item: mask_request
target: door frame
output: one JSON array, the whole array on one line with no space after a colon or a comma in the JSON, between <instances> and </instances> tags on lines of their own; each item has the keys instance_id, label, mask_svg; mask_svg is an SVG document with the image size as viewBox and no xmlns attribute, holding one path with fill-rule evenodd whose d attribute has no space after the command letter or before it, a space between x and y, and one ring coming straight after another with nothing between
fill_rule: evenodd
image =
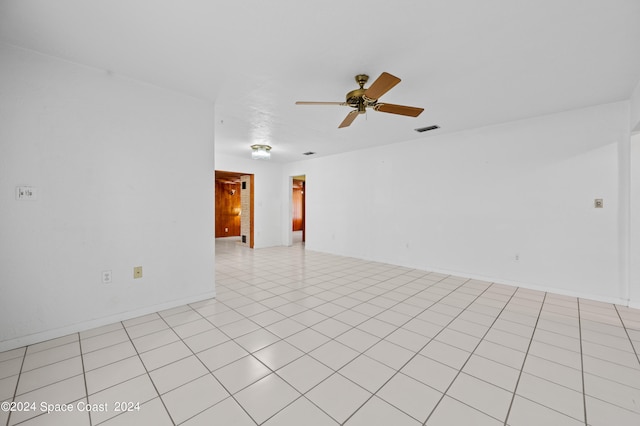
<instances>
[{"instance_id":1,"label":"door frame","mask_svg":"<svg viewBox=\"0 0 640 426\"><path fill-rule=\"evenodd\" d=\"M254 248L254 235L255 223L254 204L255 206L254 198L255 176L251 173L240 172L236 172L220 170L214 170L214 183L215 185L216 173L219 172L224 173L228 177L234 176L239 179L243 176L249 176L249 222L250 220L249 228L248 243L245 245L250 248ZM217 206L215 204L215 193L214 196L214 231L215 229L215 210ZM240 233L242 238L242 227ZM239 181L239 182L241 186L241 182Z\"/></svg>"},{"instance_id":2,"label":"door frame","mask_svg":"<svg viewBox=\"0 0 640 426\"><path fill-rule=\"evenodd\" d=\"M293 180L303 180L302 208L302 233L303 237L301 241L306 242L307 223L306 216L307 209L306 206L306 198L307 192L306 179L307 179L305 174L298 174L294 176L289 176L288 183L288 189L289 211L287 226L287 246L293 246L293 231L292 227L294 207L293 200Z\"/></svg>"}]
</instances>

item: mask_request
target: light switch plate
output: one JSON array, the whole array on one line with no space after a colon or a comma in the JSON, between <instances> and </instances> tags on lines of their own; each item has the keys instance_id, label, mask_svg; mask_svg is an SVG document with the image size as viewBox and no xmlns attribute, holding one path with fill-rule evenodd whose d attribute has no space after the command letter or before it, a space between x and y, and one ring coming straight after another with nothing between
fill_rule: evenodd
<instances>
[{"instance_id":1,"label":"light switch plate","mask_svg":"<svg viewBox=\"0 0 640 426\"><path fill-rule=\"evenodd\" d=\"M594 199L594 207L597 208L603 208L603 199Z\"/></svg>"},{"instance_id":2,"label":"light switch plate","mask_svg":"<svg viewBox=\"0 0 640 426\"><path fill-rule=\"evenodd\" d=\"M16 187L16 200L35 200L36 198L36 189L35 187L27 186L20 186Z\"/></svg>"}]
</instances>

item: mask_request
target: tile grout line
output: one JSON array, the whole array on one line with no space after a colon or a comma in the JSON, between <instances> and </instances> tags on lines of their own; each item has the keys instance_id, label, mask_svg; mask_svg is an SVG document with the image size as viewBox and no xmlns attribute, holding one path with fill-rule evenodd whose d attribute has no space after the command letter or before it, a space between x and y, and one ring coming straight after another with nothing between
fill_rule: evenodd
<instances>
[{"instance_id":1,"label":"tile grout line","mask_svg":"<svg viewBox=\"0 0 640 426\"><path fill-rule=\"evenodd\" d=\"M328 415L331 419L335 420L339 425L340 423L328 413L321 407L320 407L314 402L310 399L305 396L312 390L327 380L335 374L337 374L349 381L353 383L357 386L362 388L362 386L349 378L340 373L339 370L345 366L339 368L338 370L334 370L332 367L327 365L321 361L310 355L310 352L305 352L305 355L311 356L314 359L331 370L332 370L332 373L324 379L302 394L304 398L323 412ZM356 409L342 424L346 423L358 410L372 398L374 397L376 392L371 392L366 389L363 388L366 392L371 393L371 396L365 400L361 406ZM335 341L339 343L341 343L335 339L351 330L357 328L357 326L351 326L350 324L346 324L351 327L350 329L332 338L328 336L324 335L329 338L329 341ZM424 309L409 320L405 322L405 324L415 318L419 315L427 310L432 306L436 304L438 302L432 302L430 306ZM396 327L396 330L392 331L383 337L381 338L378 336L374 336L380 340L376 343L376 344L383 340L388 336L401 327L393 325ZM464 281L463 283L459 285L454 289L445 295L444 295L438 300L441 300L454 292L464 284ZM372 345L372 346L361 352L349 347L349 348L354 350L360 353L356 357L356 358L362 355L367 357L370 358L369 356L364 353L365 351L376 345ZM278 414L279 412L283 410L289 405L293 404L298 398L297 399L293 401L282 409L275 413L269 418L271 418ZM395 373L383 384L379 387L381 388L394 376L399 372L399 369L396 369L396 373ZM429 286L425 288L429 288L444 280L446 278L442 278L438 281L434 282ZM391 309L390 307L385 309L381 312L372 317L369 318L370 320L381 313ZM387 281L389 279L381 281L380 282L376 284L372 284L371 286L375 286L381 282ZM286 382L291 386L286 380L279 375L277 376L279 377ZM407 362L407 363L416 356L414 354ZM326 342L319 346L320 347L328 343L329 342ZM398 304L403 302L399 302L395 304L392 306L396 306ZM363 304L368 302L362 302L359 304ZM432 337L427 344L433 339ZM333 315L332 317L327 317L333 319ZM343 321L337 320L335 320L341 322ZM273 373L277 374L277 371ZM401 409L400 411L404 413ZM312 328L310 327L305 327L308 328ZM406 363L402 365L404 366ZM400 370L402 367L401 365ZM265 420L266 421L270 419ZM367 321L362 321L365 322Z\"/></svg>"},{"instance_id":2,"label":"tile grout line","mask_svg":"<svg viewBox=\"0 0 640 426\"><path fill-rule=\"evenodd\" d=\"M586 402L585 383L584 360L583 346L582 333L582 323L580 302L580 298L577 298L578 320L578 326L580 349L581 377L582 385L582 394L583 406L584 420L585 426L588 424L587 419L587 407Z\"/></svg>"},{"instance_id":3,"label":"tile grout line","mask_svg":"<svg viewBox=\"0 0 640 426\"><path fill-rule=\"evenodd\" d=\"M335 374L339 375L345 379L353 383L357 386L361 388L363 387L348 377L344 376L344 375L338 371L345 366L340 367L338 370L334 370L332 367L328 366L321 361L317 359L311 355L310 356L333 371L333 373L315 385L304 393L303 396L311 403L326 414L331 418L337 422L338 421L332 417L334 416L329 415L324 409L320 407L314 402L308 398L307 399L305 395ZM440 301L451 294L452 294L464 284L464 282L448 293L444 295L437 301L431 303L428 307L424 309L419 313L412 317L403 324L405 324L410 321L416 318L417 316L426 311ZM371 396L364 401L354 412L352 412L342 424L346 423L346 422L370 400L375 396L377 392L371 392L363 388L366 392L371 393ZM395 373L380 386L378 390L382 388L390 380L396 375L398 374L400 369L401 369L419 353L417 351L410 359L403 364L400 368L396 369ZM381 363L382 365L387 365L383 363L372 358L364 353L365 352L375 345L375 344L369 347L364 351L355 351L360 353L355 359L360 356L364 356ZM380 340L376 344L385 340L385 338L392 334L403 326L397 326L395 324L396 330L392 331L383 337L374 336ZM430 288L435 285L447 278L445 276L438 281L434 282L425 289ZM336 338L346 333L352 329L358 328L356 326L352 326L352 328L336 336ZM391 309L390 307L368 319L373 318L383 312L385 312ZM409 417L413 417L403 411L394 406L397 409L403 413L408 415ZM430 338L428 342L423 346L423 348L434 339ZM335 338L330 338L330 341L336 341ZM397 345L405 350L407 348L401 347L403 346ZM396 304L392 306L395 306L403 301L401 301ZM368 302L363 302L360 304L367 303ZM320 346L322 346L329 342L327 342ZM351 361L345 365L349 364L352 360ZM413 297L412 295L408 297ZM392 341L388 343L393 343ZM388 366L386 367L393 368ZM385 281L380 281L383 282ZM329 317L332 318L334 317ZM339 321L341 320L336 320ZM342 342L337 342L340 343ZM349 348L352 349L354 348Z\"/></svg>"},{"instance_id":4,"label":"tile grout line","mask_svg":"<svg viewBox=\"0 0 640 426\"><path fill-rule=\"evenodd\" d=\"M303 397L319 409L330 417L334 418L328 414L325 410L318 406L312 401L308 399L305 395L314 388L321 384L321 383L325 381L334 374L340 374L340 376L345 377L337 371L332 368L333 367L328 366L321 361L310 355L310 352L302 352L305 354L301 356L309 355L310 356L317 361L324 365L328 368L334 372L323 380L304 393L301 393L301 397ZM333 319L346 325L350 327L348 330L333 337L328 336L323 333L319 333L330 339L321 345L322 346L326 344L330 341L336 341L335 339L353 329L357 328L357 326L353 326L350 324L348 324L334 318L334 317L340 313L328 317L319 322L325 321L327 319ZM431 302L431 304L413 317L406 321L405 324L415 318L422 313L437 303L441 300L453 293L458 289L465 283L469 281L469 280L464 281L455 288L445 295L444 295L436 302ZM398 305L409 298L415 296L415 294L406 297L406 298L401 301L399 301L390 307L384 309L379 313L369 318L371 319L383 312L385 312L391 309L391 307ZM312 326L308 326L305 324L300 323L294 319L291 318L291 316L286 316L285 319L290 319L304 326L305 328L293 334L294 335L303 331L307 329L312 329ZM264 366L269 369L273 374L275 374L286 383L294 389L300 393L299 391L283 378L274 370L273 370L268 366ZM299 399L301 398L299 397L292 401L280 410L275 413L267 419L266 418L265 422L276 415L280 412L285 409ZM397 276L392 277L388 277L381 281L379 281L374 284L371 284L367 287L374 287L393 278L396 278ZM237 312L237 308L235 308L229 306L224 303L224 301L218 301L228 307L229 309L234 311L241 315L246 319L250 320L250 317L245 316L241 313ZM236 339L232 338L217 326L210 321L207 317L203 317L208 321L215 327L219 329L219 330L233 341ZM439 280L434 282L430 285L424 288L426 289L430 288L446 279L448 277L443 277ZM397 329L387 334L385 337L381 338L378 336L374 336L381 341L386 337L396 331L400 327L390 323ZM347 296L348 294L352 294L359 291L363 291L362 290L355 290L349 293L342 295L338 298ZM278 368L278 370L293 362L302 357L298 357L290 362ZM417 280L418 278L414 279L401 285L394 287L397 288L403 286L409 283ZM253 353L249 353L252 357L264 365L265 364L254 356ZM261 325L256 323L260 328L270 332L267 328ZM284 341L286 343L286 338L282 338L276 335L279 339L279 341ZM332 302L330 301L323 301L325 302L317 306L320 306ZM355 306L361 305L369 301L362 301ZM344 377L348 380L354 383L359 387L361 386L351 380L351 379ZM381 295L371 295L373 296L370 300L376 297L382 296ZM388 293L394 290L386 290L383 294ZM275 342L271 344L264 347L266 348L278 342ZM356 351L361 355L366 355L362 352ZM293 290L286 293L281 293L284 294L290 293L297 290ZM346 311L350 308L347 308L340 312L341 313ZM276 308L269 308L270 310L275 311ZM306 310L312 310L315 308L306 308ZM254 303L261 303L258 301L254 301ZM290 303L297 303L292 301L287 302ZM259 350L265 349L263 347ZM298 350L300 349L294 346ZM245 387L249 387L251 384ZM327 280L323 282L328 282ZM198 314L203 315L198 312ZM239 306L241 307L237 307L240 308L243 306ZM341 307L341 305L337 305ZM403 275L405 274L400 274ZM311 285L314 286L316 285ZM281 295L276 295L279 296ZM367 321L362 321L365 322ZM241 337L243 336L238 336ZM349 348L352 349L354 348Z\"/></svg>"},{"instance_id":5,"label":"tile grout line","mask_svg":"<svg viewBox=\"0 0 640 426\"><path fill-rule=\"evenodd\" d=\"M22 369L23 369L27 353L28 346L25 346L22 358L22 362L18 374L18 379L17 379L12 399L11 401L14 402L17 395L17 392L21 377L22 377ZM13 412L9 410L9 414L7 418L6 426L10 425L11 416Z\"/></svg>"},{"instance_id":6,"label":"tile grout line","mask_svg":"<svg viewBox=\"0 0 640 426\"><path fill-rule=\"evenodd\" d=\"M274 374L290 386L299 393L300 393L300 396L292 401L288 404L284 406L281 410L279 410L273 414L262 423L269 421L268 420L272 418L292 404L301 398L304 398L315 406L330 417L330 418L334 418L328 414L325 410L320 407L317 406L314 402L310 400L305 396L309 391L317 386L326 380L338 371L336 370L313 357L309 352L302 351L303 355L278 368L278 370L279 370L294 362L304 356L310 356L317 361L324 365L328 368L334 372L306 392L302 393L296 388L293 386L286 380L277 373L276 370L271 369L270 367L264 364L261 360L254 356L253 352L249 352L247 351L250 356L251 356L267 368L267 369L272 372L269 374ZM308 329L312 329L313 331L312 327L295 320L296 319L292 319L290 315L289 316L285 316L285 318L278 321L276 321L276 323L285 319L290 319L295 322L303 326L304 326L304 328L293 334L284 338L281 337L275 334L270 332L266 327L252 321L253 322L261 329L273 334L277 337L278 337L278 341L272 343L268 345L263 348L259 349L260 350L264 349L277 343L281 341L285 341L284 342L289 344L290 345L290 343L286 342L286 338L299 333L303 331ZM324 315L328 318L323 319L323 320L318 322L322 322L326 320L327 319L333 319L336 321L338 321L350 327L350 329L334 337L332 337L328 336L323 333L317 332L328 338L329 340L318 347L322 346L326 344L330 341L335 341L335 337L338 337L352 329L356 328L356 327L349 324L347 324L339 320L336 320L334 318L335 315L331 316ZM228 305L223 301L219 301L219 303L221 303L228 307L231 311L232 310L250 321L251 321L250 317L247 316L237 311L238 308L241 308L245 305L234 308ZM235 338L233 338L230 336L209 320L209 318L203 316L204 319L206 320L213 326L229 338L230 340L235 342ZM296 289L291 290L291 291L277 295L273 296L276 297L281 297L282 294L285 294L290 293L296 291ZM314 310L315 307L312 308L308 308L301 305L298 305L305 308L305 311L300 312L300 313L311 310ZM276 310L277 306L276 308L272 308L268 306L265 306L271 311L280 312ZM234 395L229 392L234 399L238 404L239 405L246 411L242 405L235 399ZM380 281L375 284L371 284L369 287L373 286L392 278L389 278L382 281ZM325 301L319 305L315 306L320 306L329 303L331 303L331 301ZM284 304L280 306L284 306L286 304L292 303L297 304L295 301L287 301L289 302ZM244 390L245 389L255 383L256 382L253 382L245 387ZM361 301L358 305L366 303L368 303L365 301ZM359 290L355 290L347 294L352 294ZM259 301L255 301L254 299L253 303L257 303L262 305ZM295 347L297 346L292 345L295 349L300 350L300 348ZM247 412L251 419L255 421L251 415ZM347 310L348 310L348 308L340 312L341 313ZM344 297L347 295L340 295L340 297ZM265 377L258 379L258 381L263 379ZM389 309L390 308L386 308L383 312ZM236 361L234 361L226 365L228 365L232 363ZM372 295L373 297L377 297L378 296ZM196 312L202 316L199 312L196 311ZM436 285L437 282L432 283ZM226 366L223 366L219 368L223 368ZM315 287L315 284L311 286ZM241 336L237 336L240 337L245 336L243 335ZM361 351L360 354L364 354ZM314 295L310 295L309 297L313 296ZM246 351L244 347L242 348ZM325 282L329 282L327 281L322 281ZM251 332L250 333L246 333L246 334L250 334ZM213 375L213 372L210 373ZM316 349L318 348L314 348L314 350ZM209 368L205 366L207 369ZM241 390L237 391L240 392L242 389ZM253 351L256 352L258 351ZM226 391L226 386L225 389Z\"/></svg>"},{"instance_id":7,"label":"tile grout line","mask_svg":"<svg viewBox=\"0 0 640 426\"><path fill-rule=\"evenodd\" d=\"M508 419L511 412L516 395L518 386L520 381L530 348L534 338L537 327L547 296L547 292L545 292L542 302L539 309L538 314L530 340L524 357L522 363L514 389L510 404L504 421L504 426L508 426Z\"/></svg>"},{"instance_id":8,"label":"tile grout line","mask_svg":"<svg viewBox=\"0 0 640 426\"><path fill-rule=\"evenodd\" d=\"M443 299L450 295L455 293L455 291L462 287L468 280L460 284L454 289L450 291L447 295L443 295L440 299L440 300L432 302L430 306L424 309L419 313L418 313L413 317L405 322L405 323L415 318L423 312L424 312L441 301ZM387 311L391 309L391 307L395 306L398 304L402 303L409 298L415 296L415 292L413 295L410 295L406 298L400 301L396 301L398 302L392 306L388 308L386 308L381 312L375 315L378 315L383 312ZM205 317L199 312L194 308L188 305L187 304L192 311L197 313L202 318L206 320L210 323L211 323L209 319L206 317ZM171 329L175 334L175 330L173 330L173 327L167 323L165 318L161 315L158 316L160 317L155 319L161 319L166 323L170 330ZM426 289L431 287L443 281L447 277L443 277L440 281L433 282L430 286L425 288ZM484 291L474 298L476 299L490 288L490 286L488 286ZM395 287L395 289L396 289L403 286L408 284L413 281L409 281L409 282L403 284ZM219 329L219 327L213 324L211 325L213 326L221 332L226 335L223 331ZM230 339L227 341L235 341L235 338L233 338L227 335L227 337ZM225 304L228 308L230 310L236 311L236 308L234 308L230 307ZM402 327L394 324L390 324L393 325L397 329ZM184 341L181 336L178 335L178 337L181 341L185 342ZM265 367L269 369L269 370L275 373L276 372L267 366ZM287 339L285 338L279 338L279 341L283 341ZM466 309L466 307L463 311L462 309L461 312L457 315L461 315ZM246 315L242 314L239 313L239 314L248 319L249 319ZM262 326L261 326L258 324L259 328L267 330ZM289 404L287 406L299 399L300 398L297 398ZM354 328L356 327L346 323L345 324L351 326L349 327ZM328 340L335 340L335 338L329 338L329 336L326 337L330 339ZM253 355L252 353L248 352L249 355L252 355L253 358L256 359ZM373 284L370 286L374 286L380 283L379 281L377 284ZM379 340L384 340L384 338L380 338L377 336ZM302 352L306 355L310 354L307 352L306 352ZM387 293L394 290L389 290L384 293ZM305 330L307 328L310 328L310 326L305 326ZM224 302L218 301L218 303L220 303L224 304ZM195 321L191 321L186 323L185 324L187 324ZM307 310L314 309L312 308L307 308ZM196 353L192 351L193 354L197 356L197 354L194 354ZM258 358L257 361L262 363L264 365ZM272 310L275 308L268 308ZM394 333L393 332L393 331L389 333L390 334ZM159 347L162 347L167 345L163 345ZM360 354L365 354L362 352L360 352ZM223 368L225 366L223 366L219 368ZM211 370L207 369L208 370L212 373ZM296 303L294 302L289 302L292 303ZM327 317L330 318L334 318L332 317ZM365 303L367 302L363 302L361 303ZM447 306L451 306L453 305L449 305ZM290 318L292 317L288 317L286 318ZM443 328L443 329L444 330L446 327ZM271 345L267 345L267 347L269 346ZM351 380L347 378L347 379L351 381ZM282 408L285 409L286 407ZM320 409L323 411L325 410ZM199 414L198 412L196 415ZM276 412L274 415L277 414ZM179 324L182 325L184 325L183 324ZM331 368L333 370L330 366L329 368ZM310 402L314 403L311 401L310 401ZM383 282L385 281L380 281ZM149 333L152 334L154 333ZM176 362L178 361L173 361ZM336 372L338 371L333 371ZM216 405L218 404L213 404Z\"/></svg>"},{"instance_id":9,"label":"tile grout line","mask_svg":"<svg viewBox=\"0 0 640 426\"><path fill-rule=\"evenodd\" d=\"M267 331L273 334L267 327L278 322L283 321L286 319L290 319L304 327L304 328L291 335L294 335L303 331L307 329L313 329L314 331L318 331L312 328L317 324L327 320L328 319L332 319L341 323L350 328L344 332L340 333L334 337L329 336L321 332L318 333L325 335L329 340L334 340L338 337L344 334L350 330L357 327L361 324L379 315L383 312L389 311L393 307L403 302L401 300L390 307L385 308L378 306L379 308L383 309L382 311L373 316L371 316L366 320L359 324L355 326L335 318L336 316L353 308L345 308L341 305L337 305L344 309L340 312L331 316L319 313L324 316L327 317L317 323L309 326L293 318L293 316L296 316L297 314L287 316L286 317L266 326L264 326L252 320L250 316L247 316L237 311L237 308L230 307L226 305L224 301L218 301L230 309L241 315L246 319L255 323L258 327ZM306 307L298 304L294 301L290 301L285 304L293 303L295 304L306 309L300 313L307 311L313 311L317 312L315 308L332 302L330 301L325 301L318 305L311 308ZM231 339L235 340L236 338L232 338L226 333L219 328L232 323L225 324L222 326L217 326L207 317L204 318L211 323L215 327L219 329L224 334ZM374 296L366 301L361 301L353 307L369 303L367 301L379 296L371 295ZM380 320L394 327L399 328L397 325L386 322L387 321ZM274 311L278 313L277 308L271 308L267 306L268 310ZM370 287L380 284L379 283L387 281L388 279L379 282L375 284L371 284ZM291 336L288 336L285 338L280 338L282 337L275 335L281 340L287 340L285 339ZM429 288L442 280L436 282L424 289ZM360 290L354 290L353 292L347 294L352 294ZM389 290L384 292L387 293L393 290ZM410 297L413 297L411 296L406 297L403 301ZM340 297L344 297L347 295L340 295ZM245 336L242 335L237 337L237 338ZM260 303L259 301L255 301L255 303ZM432 302L430 306L431 306L435 303ZM234 321L235 322L242 321L240 320ZM368 333L364 329L363 332ZM250 334L251 332L244 334ZM380 339L382 338L375 336Z\"/></svg>"},{"instance_id":10,"label":"tile grout line","mask_svg":"<svg viewBox=\"0 0 640 426\"><path fill-rule=\"evenodd\" d=\"M464 368L484 339L506 308L517 292L517 290L514 290L508 300L504 302L504 304L499 313L495 317L491 324L482 336L463 364L458 369L458 371L442 394L442 395L423 423L425 426L429 420L453 384L462 372ZM476 301L480 298L480 296L492 286L490 286L465 308L463 312ZM493 417L479 409L471 407L491 417ZM458 401L464 404L469 405L462 401ZM447 324L446 330L449 324Z\"/></svg>"},{"instance_id":11,"label":"tile grout line","mask_svg":"<svg viewBox=\"0 0 640 426\"><path fill-rule=\"evenodd\" d=\"M85 396L88 401L88 396L86 384L86 380L84 368L84 364L82 356L81 348L79 345L80 351L80 356L74 356L37 367L23 372L23 367L26 360L26 356L29 355L38 354L47 351L56 349L66 345L76 344L80 345L80 337L79 333L73 333L62 337L67 337L75 334L79 337L77 342L69 342L38 351L37 351L32 354L27 354L28 345L24 347L25 351L24 352L23 360L20 371L18 374L19 378L15 389L13 400L18 396L40 390L79 376L82 374L85 386ZM19 395L17 395L17 390L19 386L19 382L23 374L30 373L42 368L50 367L63 362L71 360L78 357L81 357L82 373L57 380L51 383L41 385L30 390L26 391ZM24 420L17 424L22 424L35 418L43 416L48 413L41 413ZM81 398L71 401L71 403L80 401ZM9 419L6 424L9 425Z\"/></svg>"},{"instance_id":12,"label":"tile grout line","mask_svg":"<svg viewBox=\"0 0 640 426\"><path fill-rule=\"evenodd\" d=\"M51 367L58 364L80 357L80 355L75 355L42 365L41 366L35 367L29 370L21 370L20 375L25 374L31 373L44 368ZM71 376L64 379L57 380L51 383L34 388L24 393L31 392L60 382L75 376ZM67 344L68 345L76 343L76 344L79 342L72 342ZM51 348L50 351L57 348ZM80 374L75 375L79 376Z\"/></svg>"},{"instance_id":13,"label":"tile grout line","mask_svg":"<svg viewBox=\"0 0 640 426\"><path fill-rule=\"evenodd\" d=\"M634 351L636 358L640 365L640 355L636 349L636 348L633 341L630 336L628 330L616 305L614 303L614 308L622 325L623 330L624 330L627 337L631 346Z\"/></svg>"},{"instance_id":14,"label":"tile grout line","mask_svg":"<svg viewBox=\"0 0 640 426\"><path fill-rule=\"evenodd\" d=\"M183 423L191 419L215 406L219 404L229 398L232 398L236 403L254 422L254 423L258 424L253 418L246 410L245 408L224 385L214 374L209 368L198 356L184 340L178 333L176 333L172 326L170 326L166 320L161 316L162 319L167 325L176 335L179 339L178 341L182 342L188 349L192 354L200 363L208 372L208 373L181 385L171 390L172 391L179 388L200 378L206 376L211 375L229 395L229 396L204 409L194 414L190 418L185 419ZM228 341L232 341L236 340L227 335L215 325L211 324L217 329L231 339ZM196 313L206 320L206 317L202 316L197 310L193 308L189 305L187 305ZM177 360L170 363L166 365L172 364L181 360ZM151 382L156 386L151 377L150 378ZM161 400L162 400L160 393L158 392ZM165 409L169 412L169 411L165 405ZM257 359L257 361L262 363L264 365L261 361ZM251 357L252 355L250 352L249 354ZM219 368L223 368L223 366ZM268 366L264 366L268 368ZM252 358L256 359L255 357ZM163 403L164 406L164 400Z\"/></svg>"},{"instance_id":15,"label":"tile grout line","mask_svg":"<svg viewBox=\"0 0 640 426\"><path fill-rule=\"evenodd\" d=\"M85 396L87 400L87 405L89 402L89 396L87 383L85 366L84 361L84 355L82 349L82 340L80 336L80 332L77 333L78 337L78 342L80 354L83 376L83 380L85 391ZM93 426L92 411L89 411L89 426Z\"/></svg>"},{"instance_id":16,"label":"tile grout line","mask_svg":"<svg viewBox=\"0 0 640 426\"><path fill-rule=\"evenodd\" d=\"M441 330L432 337L404 363L398 368L394 368L395 370L394 374L381 385L376 391L371 393L371 396L364 401L345 421L346 422L351 418L370 400L375 396L377 396L377 392L381 389L391 380L399 374L401 369L405 367L410 362L442 332L456 319L467 309L465 308L452 318L447 324L447 326L443 326ZM433 301L430 305L415 315L410 319L406 321L403 325L406 324L437 304L447 297L453 294L467 283L469 279L462 282L446 294L441 296L437 301ZM467 307L481 296L485 292L491 287L489 286L475 297L473 301L468 304ZM412 418L412 416L385 400L381 398L385 402ZM389 333L380 340L382 341L402 326L397 326L396 330ZM426 288L430 288L446 279L445 277ZM353 381L347 377L346 377L337 371L335 372L348 380ZM363 352L360 354L373 359ZM354 382L355 384L361 387L360 385Z\"/></svg>"},{"instance_id":17,"label":"tile grout line","mask_svg":"<svg viewBox=\"0 0 640 426\"><path fill-rule=\"evenodd\" d=\"M467 309L465 308L456 315L433 336L429 340L429 341L418 350L402 365L398 368L392 376L388 379L374 392L373 392L371 397L369 398L349 416L345 422L349 420L358 411L382 389L391 380L399 374L402 369L410 362L419 355L421 351L425 348L456 319ZM435 301L428 307L424 309L419 313L415 315L412 319L416 319L418 315L420 315L425 312L430 308L454 293L470 280L468 279L459 284L458 286L436 301ZM468 304L467 308L491 287L490 285L475 297L473 301ZM382 398L378 397L403 413L414 419L414 417ZM434 285L442 281L447 278L442 278L442 279L434 284ZM408 323L410 320L404 323L404 324ZM432 411L438 406L436 405ZM390 332L387 336L391 334Z\"/></svg>"},{"instance_id":18,"label":"tile grout line","mask_svg":"<svg viewBox=\"0 0 640 426\"><path fill-rule=\"evenodd\" d=\"M153 386L156 393L164 408L168 415L170 420L173 424L175 426L176 422L174 421L161 396L161 395L151 377L149 371L147 367L140 356L140 354L131 337L123 321L121 324L131 343L135 351L137 356L144 368L147 376L149 380ZM112 418L114 418L126 414L126 412L124 412ZM148 401L145 401L145 403L155 399L153 398ZM140 377L139 375L135 377ZM128 379L131 380L132 378Z\"/></svg>"}]
</instances>

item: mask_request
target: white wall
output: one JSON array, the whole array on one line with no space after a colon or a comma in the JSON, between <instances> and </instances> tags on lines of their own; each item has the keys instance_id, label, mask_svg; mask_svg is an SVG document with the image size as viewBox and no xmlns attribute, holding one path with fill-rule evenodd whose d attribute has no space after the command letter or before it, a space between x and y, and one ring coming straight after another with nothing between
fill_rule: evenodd
<instances>
[{"instance_id":1,"label":"white wall","mask_svg":"<svg viewBox=\"0 0 640 426\"><path fill-rule=\"evenodd\" d=\"M631 136L630 149L630 192L631 196L630 203L630 234L629 269L630 291L630 298L632 306L640 309L640 132Z\"/></svg>"},{"instance_id":2,"label":"white wall","mask_svg":"<svg viewBox=\"0 0 640 426\"><path fill-rule=\"evenodd\" d=\"M282 232L282 217L286 212L287 205L282 198L282 164L265 160L254 160L250 158L251 153L248 142L247 147L247 159L243 158L219 154L215 157L215 170L254 174L254 249L283 245Z\"/></svg>"},{"instance_id":3,"label":"white wall","mask_svg":"<svg viewBox=\"0 0 640 426\"><path fill-rule=\"evenodd\" d=\"M631 124L630 128L635 131L640 132L640 80L634 91L631 96L630 101L630 108Z\"/></svg>"},{"instance_id":4,"label":"white wall","mask_svg":"<svg viewBox=\"0 0 640 426\"><path fill-rule=\"evenodd\" d=\"M630 228L629 273L629 277L632 306L640 309L640 81L634 91L631 97L631 105L630 109L631 113L631 130L635 132L631 138L630 147Z\"/></svg>"},{"instance_id":5,"label":"white wall","mask_svg":"<svg viewBox=\"0 0 640 426\"><path fill-rule=\"evenodd\" d=\"M0 351L95 326L214 296L213 193L213 105L131 80L0 44L0 286ZM31 185L37 188L37 201L15 201L15 188L19 185ZM102 270L112 270L113 282L105 286L101 280ZM133 281L132 267L143 265L143 278Z\"/></svg>"},{"instance_id":6,"label":"white wall","mask_svg":"<svg viewBox=\"0 0 640 426\"><path fill-rule=\"evenodd\" d=\"M307 249L315 250L530 287L603 300L626 303L628 287L621 275L621 238L618 152L629 137L629 102L621 102L441 136L435 134L410 142L294 163L286 166L283 175L305 174L307 178ZM605 209L594 209L594 198L604 198Z\"/></svg>"}]
</instances>

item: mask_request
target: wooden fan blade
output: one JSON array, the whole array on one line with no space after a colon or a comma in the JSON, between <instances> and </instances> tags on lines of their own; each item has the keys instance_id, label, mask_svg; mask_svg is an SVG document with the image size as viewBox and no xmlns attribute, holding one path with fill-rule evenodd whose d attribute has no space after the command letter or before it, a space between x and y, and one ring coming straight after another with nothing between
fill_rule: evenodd
<instances>
[{"instance_id":1,"label":"wooden fan blade","mask_svg":"<svg viewBox=\"0 0 640 426\"><path fill-rule=\"evenodd\" d=\"M358 110L352 110L346 117L343 121L338 127L338 128L342 128L350 126L351 124L359 114Z\"/></svg>"},{"instance_id":2,"label":"wooden fan blade","mask_svg":"<svg viewBox=\"0 0 640 426\"><path fill-rule=\"evenodd\" d=\"M312 102L302 101L298 101L294 104L299 105L335 105L346 106L349 105L345 102Z\"/></svg>"},{"instance_id":3,"label":"wooden fan blade","mask_svg":"<svg viewBox=\"0 0 640 426\"><path fill-rule=\"evenodd\" d=\"M420 108L408 106L401 105L389 104L383 103L385 104L378 104L373 108L377 111L407 116L416 117L420 115L424 110L424 108Z\"/></svg>"},{"instance_id":4,"label":"wooden fan blade","mask_svg":"<svg viewBox=\"0 0 640 426\"><path fill-rule=\"evenodd\" d=\"M364 96L372 100L376 100L378 99L401 81L399 78L385 72L383 72L371 85L364 93Z\"/></svg>"}]
</instances>

